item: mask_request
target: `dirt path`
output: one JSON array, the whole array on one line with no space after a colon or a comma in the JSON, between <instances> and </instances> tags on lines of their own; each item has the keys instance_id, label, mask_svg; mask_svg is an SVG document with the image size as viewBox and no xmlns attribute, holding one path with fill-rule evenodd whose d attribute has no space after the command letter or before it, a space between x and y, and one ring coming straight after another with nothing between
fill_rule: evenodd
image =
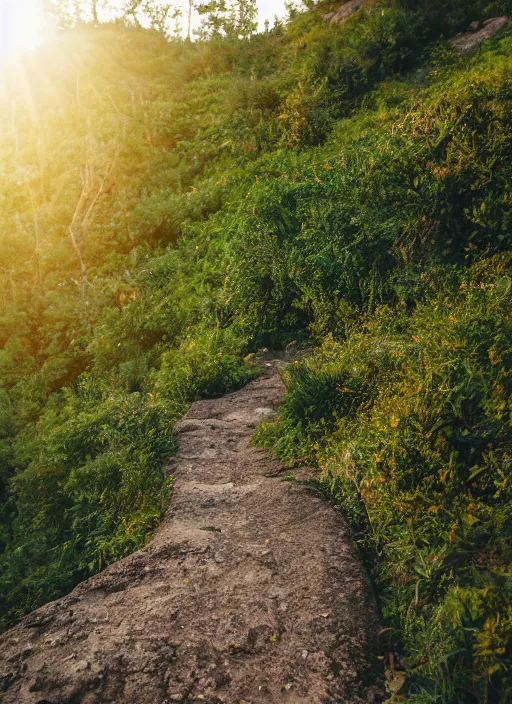
<instances>
[{"instance_id":1,"label":"dirt path","mask_svg":"<svg viewBox=\"0 0 512 704\"><path fill-rule=\"evenodd\" d=\"M279 376L271 371L241 391L217 400L197 402L179 426L180 448L172 469L176 478L176 489L168 517L147 547L78 586L69 596L40 608L0 639L0 702L7 704L177 704L182 702L216 704L351 704L374 701L371 689L361 685L369 640L374 638L376 622L363 571L353 553L344 522L338 513L296 483L269 476L280 468L261 452L248 446L254 427L262 419L271 416L283 393Z\"/></svg>"}]
</instances>

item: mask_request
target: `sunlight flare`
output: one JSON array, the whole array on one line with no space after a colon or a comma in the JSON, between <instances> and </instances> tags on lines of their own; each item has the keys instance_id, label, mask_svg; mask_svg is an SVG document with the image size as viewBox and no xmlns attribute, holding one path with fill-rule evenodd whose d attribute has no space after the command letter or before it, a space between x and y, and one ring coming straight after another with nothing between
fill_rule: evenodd
<instances>
[{"instance_id":1,"label":"sunlight flare","mask_svg":"<svg viewBox=\"0 0 512 704\"><path fill-rule=\"evenodd\" d=\"M0 0L0 56L6 60L36 48L42 42L43 27L42 12L39 0Z\"/></svg>"}]
</instances>

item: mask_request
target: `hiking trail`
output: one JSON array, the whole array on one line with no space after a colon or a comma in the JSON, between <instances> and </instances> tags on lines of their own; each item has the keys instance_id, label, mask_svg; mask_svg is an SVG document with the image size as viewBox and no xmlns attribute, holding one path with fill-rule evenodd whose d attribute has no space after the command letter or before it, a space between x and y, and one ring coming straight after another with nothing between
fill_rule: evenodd
<instances>
[{"instance_id":1,"label":"hiking trail","mask_svg":"<svg viewBox=\"0 0 512 704\"><path fill-rule=\"evenodd\" d=\"M274 365L269 365L267 373L241 390L219 399L196 402L177 427L180 448L169 469L175 477L175 491L164 523L146 547L79 585L71 594L33 612L0 638L0 701L4 704L222 704L352 704L377 701L377 689L361 684L378 627L375 607L365 574L355 554L342 515L299 483L281 480L280 465L249 443L257 423L272 416L283 395L283 385Z\"/></svg>"}]
</instances>

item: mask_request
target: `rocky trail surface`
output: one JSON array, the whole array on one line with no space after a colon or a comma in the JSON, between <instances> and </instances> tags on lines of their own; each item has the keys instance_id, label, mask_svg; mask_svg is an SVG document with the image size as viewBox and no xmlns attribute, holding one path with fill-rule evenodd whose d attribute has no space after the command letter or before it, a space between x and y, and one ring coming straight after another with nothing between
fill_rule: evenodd
<instances>
[{"instance_id":1,"label":"rocky trail surface","mask_svg":"<svg viewBox=\"0 0 512 704\"><path fill-rule=\"evenodd\" d=\"M164 524L145 548L107 568L100 574L79 585L69 596L42 607L0 638L0 701L4 704L175 704L183 703L230 704L352 704L375 701L374 689L361 684L378 623L364 573L354 554L342 516L298 482L282 481L278 465L249 443L256 424L272 415L283 394L281 379L272 366L267 374L235 393L220 399L196 402L177 428L181 446L172 468L176 479L173 500Z\"/></svg>"}]
</instances>

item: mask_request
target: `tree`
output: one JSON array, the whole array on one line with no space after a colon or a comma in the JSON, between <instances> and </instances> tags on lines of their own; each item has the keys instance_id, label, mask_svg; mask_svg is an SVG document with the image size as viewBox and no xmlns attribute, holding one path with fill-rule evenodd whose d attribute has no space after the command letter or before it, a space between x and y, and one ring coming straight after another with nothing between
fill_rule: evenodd
<instances>
[{"instance_id":1,"label":"tree","mask_svg":"<svg viewBox=\"0 0 512 704\"><path fill-rule=\"evenodd\" d=\"M108 0L91 0L87 3L81 2L81 0L42 0L42 8L45 15L60 26L72 26L81 21L91 20L95 25L100 23L99 11L100 7L108 6Z\"/></svg>"},{"instance_id":2,"label":"tree","mask_svg":"<svg viewBox=\"0 0 512 704\"><path fill-rule=\"evenodd\" d=\"M254 34L257 30L258 23L257 22L258 12L256 0L237 0L234 4L236 15L236 27L235 32L238 37L245 39Z\"/></svg>"},{"instance_id":3,"label":"tree","mask_svg":"<svg viewBox=\"0 0 512 704\"><path fill-rule=\"evenodd\" d=\"M199 15L203 17L200 27L196 32L197 36L201 39L217 39L227 35L229 22L229 8L225 0L212 0L207 3L202 3L196 6Z\"/></svg>"},{"instance_id":4,"label":"tree","mask_svg":"<svg viewBox=\"0 0 512 704\"><path fill-rule=\"evenodd\" d=\"M92 19L95 24L99 24L98 13L98 0L91 0L91 13Z\"/></svg>"},{"instance_id":5,"label":"tree","mask_svg":"<svg viewBox=\"0 0 512 704\"><path fill-rule=\"evenodd\" d=\"M196 6L197 12L204 17L197 35L202 39L208 39L224 37L237 38L248 38L257 31L257 7L256 0L235 0L229 4L224 0L213 0L210 2L201 4Z\"/></svg>"},{"instance_id":6,"label":"tree","mask_svg":"<svg viewBox=\"0 0 512 704\"><path fill-rule=\"evenodd\" d=\"M182 39L182 24L181 20L183 16L183 11L178 8L175 8L170 18L174 21L173 34L173 39L178 40Z\"/></svg>"},{"instance_id":7,"label":"tree","mask_svg":"<svg viewBox=\"0 0 512 704\"><path fill-rule=\"evenodd\" d=\"M273 32L279 34L283 31L283 23L281 19L280 19L278 15L275 15L274 18Z\"/></svg>"},{"instance_id":8,"label":"tree","mask_svg":"<svg viewBox=\"0 0 512 704\"><path fill-rule=\"evenodd\" d=\"M73 14L74 22L75 24L79 22L83 19L82 16L82 9L81 5L80 0L73 0L72 6L73 8Z\"/></svg>"},{"instance_id":9,"label":"tree","mask_svg":"<svg viewBox=\"0 0 512 704\"><path fill-rule=\"evenodd\" d=\"M64 0L42 0L42 11L47 23L51 26L68 27L73 26L73 16L70 10L69 3Z\"/></svg>"},{"instance_id":10,"label":"tree","mask_svg":"<svg viewBox=\"0 0 512 704\"><path fill-rule=\"evenodd\" d=\"M189 0L188 18L188 22L187 37L188 41L191 41L191 34L192 20L194 5L194 0Z\"/></svg>"},{"instance_id":11,"label":"tree","mask_svg":"<svg viewBox=\"0 0 512 704\"><path fill-rule=\"evenodd\" d=\"M140 27L140 23L138 15L142 4L142 0L127 0L123 8L123 16L128 19L132 21L136 26Z\"/></svg>"},{"instance_id":12,"label":"tree","mask_svg":"<svg viewBox=\"0 0 512 704\"><path fill-rule=\"evenodd\" d=\"M168 24L173 6L169 3L164 4L156 3L152 0L146 0L142 7L144 13L150 21L151 28L156 30L162 34L167 35L168 28Z\"/></svg>"}]
</instances>

